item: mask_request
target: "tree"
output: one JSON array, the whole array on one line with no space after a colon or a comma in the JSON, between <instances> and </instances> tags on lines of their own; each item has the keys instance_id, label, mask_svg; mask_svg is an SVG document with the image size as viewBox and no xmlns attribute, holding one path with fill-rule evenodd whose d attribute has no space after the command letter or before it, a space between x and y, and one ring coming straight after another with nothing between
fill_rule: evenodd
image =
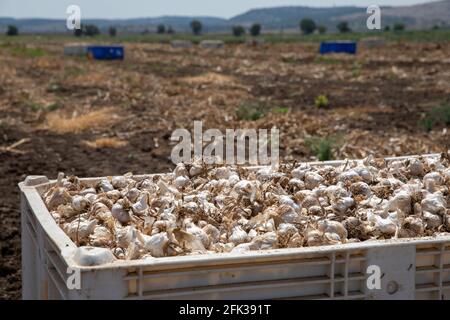
<instances>
[{"instance_id":1,"label":"tree","mask_svg":"<svg viewBox=\"0 0 450 320\"><path fill-rule=\"evenodd\" d=\"M202 30L203 26L201 22L197 20L193 20L190 25L193 33L196 35L200 35Z\"/></svg>"},{"instance_id":2,"label":"tree","mask_svg":"<svg viewBox=\"0 0 450 320\"><path fill-rule=\"evenodd\" d=\"M82 24L79 29L74 29L74 35L77 37L81 37L83 35L83 31L84 27Z\"/></svg>"},{"instance_id":3,"label":"tree","mask_svg":"<svg viewBox=\"0 0 450 320\"><path fill-rule=\"evenodd\" d=\"M157 26L157 33L160 34L164 34L166 32L166 28L164 24L161 24Z\"/></svg>"},{"instance_id":4,"label":"tree","mask_svg":"<svg viewBox=\"0 0 450 320\"><path fill-rule=\"evenodd\" d=\"M244 33L245 35L245 31L244 27L240 26L233 26L232 28L232 32L234 36L239 37L243 35Z\"/></svg>"},{"instance_id":5,"label":"tree","mask_svg":"<svg viewBox=\"0 0 450 320\"><path fill-rule=\"evenodd\" d=\"M319 33L321 34L325 34L327 32L327 28L325 26L321 25L317 27Z\"/></svg>"},{"instance_id":6,"label":"tree","mask_svg":"<svg viewBox=\"0 0 450 320\"><path fill-rule=\"evenodd\" d=\"M96 36L96 35L100 34L100 32L99 28L95 25L86 25L84 28L83 33L87 36Z\"/></svg>"},{"instance_id":7,"label":"tree","mask_svg":"<svg viewBox=\"0 0 450 320\"><path fill-rule=\"evenodd\" d=\"M344 33L351 32L351 30L349 26L348 27L348 22L346 21L342 21L337 24L337 30L338 28L339 32Z\"/></svg>"},{"instance_id":8,"label":"tree","mask_svg":"<svg viewBox=\"0 0 450 320\"><path fill-rule=\"evenodd\" d=\"M405 25L403 23L399 22L397 23L395 23L393 27L393 30L396 31L401 31L405 30Z\"/></svg>"},{"instance_id":9,"label":"tree","mask_svg":"<svg viewBox=\"0 0 450 320\"><path fill-rule=\"evenodd\" d=\"M167 33L170 34L175 34L175 30L171 27L173 26L168 26Z\"/></svg>"},{"instance_id":10,"label":"tree","mask_svg":"<svg viewBox=\"0 0 450 320\"><path fill-rule=\"evenodd\" d=\"M316 24L313 19L307 18L305 18L300 21L300 28L304 34L309 34L313 33L316 29Z\"/></svg>"},{"instance_id":11,"label":"tree","mask_svg":"<svg viewBox=\"0 0 450 320\"><path fill-rule=\"evenodd\" d=\"M386 26L385 26L384 30L385 32L389 32L390 30L390 26L388 25Z\"/></svg>"},{"instance_id":12,"label":"tree","mask_svg":"<svg viewBox=\"0 0 450 320\"><path fill-rule=\"evenodd\" d=\"M261 31L261 24L257 23L254 23L250 28L250 34L255 37L260 35Z\"/></svg>"},{"instance_id":13,"label":"tree","mask_svg":"<svg viewBox=\"0 0 450 320\"><path fill-rule=\"evenodd\" d=\"M20 33L19 32L18 28L14 25L8 25L8 26L6 34L8 36L16 36Z\"/></svg>"},{"instance_id":14,"label":"tree","mask_svg":"<svg viewBox=\"0 0 450 320\"><path fill-rule=\"evenodd\" d=\"M113 37L115 37L117 34L117 29L114 27L109 27L108 31L110 36Z\"/></svg>"}]
</instances>

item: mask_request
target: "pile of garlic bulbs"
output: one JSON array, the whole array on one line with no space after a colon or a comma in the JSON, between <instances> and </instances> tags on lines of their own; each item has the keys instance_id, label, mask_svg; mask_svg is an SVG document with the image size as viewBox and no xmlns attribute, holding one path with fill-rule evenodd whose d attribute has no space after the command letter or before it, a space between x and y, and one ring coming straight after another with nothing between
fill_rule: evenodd
<instances>
[{"instance_id":1,"label":"pile of garlic bulbs","mask_svg":"<svg viewBox=\"0 0 450 320\"><path fill-rule=\"evenodd\" d=\"M251 170L238 167L223 167L192 164L179 164L171 174L135 178L131 174L106 178L97 183L82 182L74 176L65 178L60 174L57 183L43 194L44 202L57 223L77 245L107 248L119 259L133 259L207 253L229 252L337 244L382 239L433 236L450 231L450 168L448 158L413 158L388 162L382 159L368 158L362 161L348 161L337 167L327 165L287 164L274 171L270 168Z\"/></svg>"}]
</instances>

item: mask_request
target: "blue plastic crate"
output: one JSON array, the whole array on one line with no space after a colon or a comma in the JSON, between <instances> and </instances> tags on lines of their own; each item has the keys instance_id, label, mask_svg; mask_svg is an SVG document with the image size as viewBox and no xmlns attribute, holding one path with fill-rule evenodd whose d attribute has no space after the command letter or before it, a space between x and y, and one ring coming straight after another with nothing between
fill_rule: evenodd
<instances>
[{"instance_id":1,"label":"blue plastic crate","mask_svg":"<svg viewBox=\"0 0 450 320\"><path fill-rule=\"evenodd\" d=\"M336 41L332 42L322 42L320 48L320 54L335 53L341 53L356 54L357 50L357 43L353 41Z\"/></svg>"},{"instance_id":2,"label":"blue plastic crate","mask_svg":"<svg viewBox=\"0 0 450 320\"><path fill-rule=\"evenodd\" d=\"M88 52L88 56L94 59L103 60L123 60L124 58L124 47L122 46L88 46L87 50Z\"/></svg>"}]
</instances>

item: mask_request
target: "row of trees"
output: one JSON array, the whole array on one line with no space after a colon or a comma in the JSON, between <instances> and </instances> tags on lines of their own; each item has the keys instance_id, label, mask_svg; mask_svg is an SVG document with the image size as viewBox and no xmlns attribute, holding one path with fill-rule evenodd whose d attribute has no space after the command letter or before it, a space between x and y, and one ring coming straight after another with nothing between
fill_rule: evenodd
<instances>
[{"instance_id":1,"label":"row of trees","mask_svg":"<svg viewBox=\"0 0 450 320\"><path fill-rule=\"evenodd\" d=\"M203 27L202 23L197 20L193 20L190 25L192 31L194 35L200 35L202 31ZM241 25L237 25L232 27L232 34L235 36L239 37L245 34L246 33L246 29L242 26ZM254 23L249 29L249 33L253 36L259 36L261 32L262 26L258 23Z\"/></svg>"},{"instance_id":2,"label":"row of trees","mask_svg":"<svg viewBox=\"0 0 450 320\"><path fill-rule=\"evenodd\" d=\"M300 27L301 31L305 34L313 34L316 30L321 34L326 33L327 29L325 26L319 25L317 26L314 20L309 18L305 18L300 21ZM340 21L336 26L337 30L341 33L347 33L352 31L349 26L347 21ZM391 28L395 31L401 31L405 30L405 25L402 23L395 23ZM388 25L383 29L386 31L390 31L391 27Z\"/></svg>"},{"instance_id":3,"label":"row of trees","mask_svg":"<svg viewBox=\"0 0 450 320\"><path fill-rule=\"evenodd\" d=\"M314 33L316 30L321 34L322 34L326 33L327 29L325 26L321 25L316 25L316 23L313 19L307 18L305 18L300 21L299 25L301 30L304 34L310 34ZM337 28L339 32L344 33L351 32L351 30L348 24L348 22L344 21L342 21L337 24L336 28Z\"/></svg>"},{"instance_id":4,"label":"row of trees","mask_svg":"<svg viewBox=\"0 0 450 320\"><path fill-rule=\"evenodd\" d=\"M317 25L313 19L305 18L300 21L299 25L301 30L305 34L311 34L316 31L321 34L327 33L327 28L322 25ZM94 36L100 34L100 29L95 25L89 24L87 25L82 25L81 28L74 31L75 36ZM194 35L199 35L202 33L203 27L202 23L197 20L193 20L190 25L192 31ZM159 34L174 34L175 30L170 26L166 26L163 24L159 24L156 31ZM345 21L340 21L336 27L340 33L347 33L352 31L347 22ZM237 25L232 27L232 34L237 37L244 35L247 31L243 26ZM255 23L248 30L252 36L259 36L262 28L261 24ZM9 36L14 36L19 34L19 31L17 27L13 25L9 25L5 34ZM396 23L392 26L392 30L397 31L401 31L405 29L405 25L402 23ZM113 37L117 35L117 29L111 26L108 30L109 35ZM383 29L386 31L391 31L391 26L387 26Z\"/></svg>"},{"instance_id":5,"label":"row of trees","mask_svg":"<svg viewBox=\"0 0 450 320\"><path fill-rule=\"evenodd\" d=\"M163 24L161 24L157 26L157 33L160 34L166 34L164 33L170 34L174 34L175 32L175 31L171 26L167 26L167 27Z\"/></svg>"},{"instance_id":6,"label":"row of trees","mask_svg":"<svg viewBox=\"0 0 450 320\"><path fill-rule=\"evenodd\" d=\"M319 34L323 34L327 32L327 28L322 25L317 25L313 19L305 18L300 21L299 25L301 30L305 34L313 34L316 30ZM100 33L99 29L94 25L88 25L84 26L83 25L81 30L76 30L75 35L79 36L83 35L94 36ZM199 35L202 33L203 27L202 23L197 20L193 20L190 25L192 31L194 35ZM347 21L341 21L335 26L340 33L347 33L352 31ZM159 34L174 34L175 32L171 26L166 26L163 24L159 24L156 31ZM232 34L238 38L246 33L246 29L240 25L232 26ZM253 36L259 36L262 28L261 24L255 22L249 29L249 33ZM402 23L395 23L392 28L395 31L401 31L405 29L405 25ZM109 35L114 36L118 33L114 27L109 27ZM389 31L391 30L390 26L386 26L384 31Z\"/></svg>"}]
</instances>

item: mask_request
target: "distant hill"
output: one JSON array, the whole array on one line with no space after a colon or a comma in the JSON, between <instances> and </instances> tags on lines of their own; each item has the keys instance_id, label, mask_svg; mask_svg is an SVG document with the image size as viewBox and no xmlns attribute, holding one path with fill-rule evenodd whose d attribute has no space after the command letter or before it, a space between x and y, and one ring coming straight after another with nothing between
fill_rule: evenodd
<instances>
[{"instance_id":1,"label":"distant hill","mask_svg":"<svg viewBox=\"0 0 450 320\"><path fill-rule=\"evenodd\" d=\"M167 16L152 18L116 19L82 19L82 24L94 24L99 27L102 32L106 32L108 28L112 26L116 27L119 31L135 33L148 31L149 32L154 32L159 24L164 24L170 26L177 31L189 31L191 21L195 19L201 21L204 27L204 32L214 32L228 30L229 24L226 19L210 17L189 17ZM68 32L65 20L45 19L22 19L4 18L0 17L0 32L4 32L9 24L17 25L21 33L63 33Z\"/></svg>"},{"instance_id":2,"label":"distant hill","mask_svg":"<svg viewBox=\"0 0 450 320\"><path fill-rule=\"evenodd\" d=\"M436 26L443 26L450 27L450 0L446 0L442 1L432 2L409 6L396 7L382 8L382 21L384 25L392 24L398 22L402 22L412 29L427 29ZM359 26L365 22L368 16L364 13L355 13L339 17L338 20L347 20L355 27ZM335 17L333 20L337 20Z\"/></svg>"},{"instance_id":3,"label":"distant hill","mask_svg":"<svg viewBox=\"0 0 450 320\"><path fill-rule=\"evenodd\" d=\"M290 6L288 7L281 7L254 9L230 19L211 17L166 16L153 18L117 19L112 20L104 19L89 19L83 20L83 24L95 24L104 32L111 26L115 26L122 32L138 33L147 31L154 32L158 24L169 25L178 32L190 32L190 22L195 19L200 20L204 27L204 32L228 32L233 25L241 25L248 26L256 22L261 23L265 31L298 30L300 20L307 17L315 20L317 24L325 25L330 31L334 31L336 24L340 21L348 21L353 30L364 30L366 26L366 8L353 6L339 7L318 8L299 6ZM437 25L450 27L450 0L443 0L410 6L388 7L382 7L382 22L384 26L399 22L405 23L408 29L430 28ZM0 32L4 32L9 24L17 25L22 33L62 33L67 32L65 20L39 19L17 19L0 17Z\"/></svg>"},{"instance_id":4,"label":"distant hill","mask_svg":"<svg viewBox=\"0 0 450 320\"><path fill-rule=\"evenodd\" d=\"M345 15L357 14L365 11L365 9L357 7L344 7L318 8L294 6L284 7L258 9L251 10L241 15L236 16L229 20L233 24L249 25L255 22L263 22L266 29L299 29L299 21L304 18L310 18L316 21L317 24L325 25L328 27L334 27L334 22L332 25L332 19Z\"/></svg>"}]
</instances>

